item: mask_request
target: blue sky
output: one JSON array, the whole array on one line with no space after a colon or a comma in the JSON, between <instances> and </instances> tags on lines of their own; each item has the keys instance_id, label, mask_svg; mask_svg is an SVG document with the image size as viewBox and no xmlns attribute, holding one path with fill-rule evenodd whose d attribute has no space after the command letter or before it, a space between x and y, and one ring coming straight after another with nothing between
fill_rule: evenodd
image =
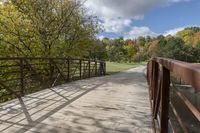
<instances>
[{"instance_id":1,"label":"blue sky","mask_svg":"<svg viewBox=\"0 0 200 133\"><path fill-rule=\"evenodd\" d=\"M97 16L102 20L102 24L104 28L104 32L98 35L99 38L107 37L114 38L121 36L125 38L135 38L139 36L148 36L146 35L155 36L160 34L167 35L169 34L174 35L185 27L190 26L196 26L200 25L200 0L88 0L85 4L87 8L89 8L92 13Z\"/></svg>"}]
</instances>

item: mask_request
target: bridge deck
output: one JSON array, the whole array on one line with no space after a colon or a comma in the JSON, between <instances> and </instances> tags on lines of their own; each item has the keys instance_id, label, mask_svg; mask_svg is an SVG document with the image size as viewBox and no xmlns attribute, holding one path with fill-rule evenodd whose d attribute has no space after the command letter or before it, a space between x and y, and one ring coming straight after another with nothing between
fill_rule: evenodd
<instances>
[{"instance_id":1,"label":"bridge deck","mask_svg":"<svg viewBox=\"0 0 200 133\"><path fill-rule=\"evenodd\" d=\"M73 82L57 87L41 91L27 96L23 98L23 101L15 100L0 104L0 132L15 133L72 133L77 133L81 132L88 133L107 133L116 133L120 132L131 133L147 133L151 132L151 117L148 93L146 80L143 73L145 67L138 67L127 71L110 76L100 77Z\"/></svg>"}]
</instances>

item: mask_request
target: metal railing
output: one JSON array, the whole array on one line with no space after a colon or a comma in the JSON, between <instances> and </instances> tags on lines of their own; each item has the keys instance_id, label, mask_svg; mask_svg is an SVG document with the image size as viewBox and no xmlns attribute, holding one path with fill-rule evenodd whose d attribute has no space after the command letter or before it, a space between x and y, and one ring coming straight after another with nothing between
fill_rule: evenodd
<instances>
[{"instance_id":1,"label":"metal railing","mask_svg":"<svg viewBox=\"0 0 200 133\"><path fill-rule=\"evenodd\" d=\"M148 62L147 69L147 77L149 88L150 99L151 103L152 115L154 130L155 132L166 133L172 132L176 133L195 133L200 131L200 72L200 64L193 64L175 60L171 59L161 58L154 58Z\"/></svg>"},{"instance_id":2,"label":"metal railing","mask_svg":"<svg viewBox=\"0 0 200 133\"><path fill-rule=\"evenodd\" d=\"M18 97L18 98L25 95L39 90L68 82L74 80L88 78L96 76L101 76L106 74L106 64L104 61L88 60L83 59L61 58L24 58L26 57L21 58L0 58L0 102L2 102Z\"/></svg>"}]
</instances>

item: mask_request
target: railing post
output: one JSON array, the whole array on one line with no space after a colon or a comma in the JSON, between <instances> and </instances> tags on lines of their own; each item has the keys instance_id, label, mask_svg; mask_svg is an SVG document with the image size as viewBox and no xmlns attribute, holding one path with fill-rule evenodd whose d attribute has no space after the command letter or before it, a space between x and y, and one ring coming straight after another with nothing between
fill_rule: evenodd
<instances>
[{"instance_id":1,"label":"railing post","mask_svg":"<svg viewBox=\"0 0 200 133\"><path fill-rule=\"evenodd\" d=\"M162 76L161 89L161 119L160 117L161 121L161 133L168 133L168 127L169 111L169 99L170 87L169 89L170 85L170 71L166 68L163 65L162 70L162 74L163 78Z\"/></svg>"},{"instance_id":2,"label":"railing post","mask_svg":"<svg viewBox=\"0 0 200 133\"><path fill-rule=\"evenodd\" d=\"M103 61L100 61L99 72L100 72L100 76L105 75L105 65Z\"/></svg>"},{"instance_id":3,"label":"railing post","mask_svg":"<svg viewBox=\"0 0 200 133\"><path fill-rule=\"evenodd\" d=\"M151 61L151 71L152 69L150 76L150 91L151 95L150 93L151 99L152 100L153 100L153 96L154 86L153 82L154 84L154 70L155 62L153 61Z\"/></svg>"},{"instance_id":4,"label":"railing post","mask_svg":"<svg viewBox=\"0 0 200 133\"><path fill-rule=\"evenodd\" d=\"M53 82L53 77L54 65L52 63L54 62L51 60L54 60L50 58L49 61L49 68L50 72L49 76L50 82Z\"/></svg>"},{"instance_id":5,"label":"railing post","mask_svg":"<svg viewBox=\"0 0 200 133\"><path fill-rule=\"evenodd\" d=\"M95 76L97 76L97 61L95 59Z\"/></svg>"},{"instance_id":6,"label":"railing post","mask_svg":"<svg viewBox=\"0 0 200 133\"><path fill-rule=\"evenodd\" d=\"M69 82L70 80L70 58L67 59L68 66L67 71L68 71L67 78Z\"/></svg>"},{"instance_id":7,"label":"railing post","mask_svg":"<svg viewBox=\"0 0 200 133\"><path fill-rule=\"evenodd\" d=\"M104 60L104 75L106 75L106 62Z\"/></svg>"},{"instance_id":8,"label":"railing post","mask_svg":"<svg viewBox=\"0 0 200 133\"><path fill-rule=\"evenodd\" d=\"M80 80L82 77L82 60L80 58L79 62L80 68L79 67L80 71Z\"/></svg>"},{"instance_id":9,"label":"railing post","mask_svg":"<svg viewBox=\"0 0 200 133\"><path fill-rule=\"evenodd\" d=\"M153 112L155 112L156 101L158 86L158 78L159 74L158 76L159 72L159 66L157 62L153 62L154 65L152 66L154 66L153 71L153 78L152 87L152 91L153 105Z\"/></svg>"},{"instance_id":10,"label":"railing post","mask_svg":"<svg viewBox=\"0 0 200 133\"><path fill-rule=\"evenodd\" d=\"M24 59L20 58L20 80L21 92L21 96L24 96L24 67L23 60Z\"/></svg>"},{"instance_id":11,"label":"railing post","mask_svg":"<svg viewBox=\"0 0 200 133\"><path fill-rule=\"evenodd\" d=\"M90 59L89 59L88 64L89 65L88 68L89 66L88 70L89 68L88 74L90 75L88 75L90 79L91 75L91 70L90 63Z\"/></svg>"}]
</instances>

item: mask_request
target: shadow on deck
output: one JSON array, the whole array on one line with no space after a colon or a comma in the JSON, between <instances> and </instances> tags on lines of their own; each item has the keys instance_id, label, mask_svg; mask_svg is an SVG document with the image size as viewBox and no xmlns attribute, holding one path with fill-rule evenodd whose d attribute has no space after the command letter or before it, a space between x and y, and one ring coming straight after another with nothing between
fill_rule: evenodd
<instances>
[{"instance_id":1,"label":"shadow on deck","mask_svg":"<svg viewBox=\"0 0 200 133\"><path fill-rule=\"evenodd\" d=\"M151 117L147 86L143 73L144 67L141 67L110 76L94 78L91 79L78 81L63 85L48 89L26 96L22 99L17 100L17 99L1 104L0 105L0 132L17 133L26 133L24 132L32 133L36 132L37 133L42 132L47 133L64 132L62 133L71 132L110 132L124 132L129 133L134 132L138 133L145 132L151 132Z\"/></svg>"}]
</instances>

